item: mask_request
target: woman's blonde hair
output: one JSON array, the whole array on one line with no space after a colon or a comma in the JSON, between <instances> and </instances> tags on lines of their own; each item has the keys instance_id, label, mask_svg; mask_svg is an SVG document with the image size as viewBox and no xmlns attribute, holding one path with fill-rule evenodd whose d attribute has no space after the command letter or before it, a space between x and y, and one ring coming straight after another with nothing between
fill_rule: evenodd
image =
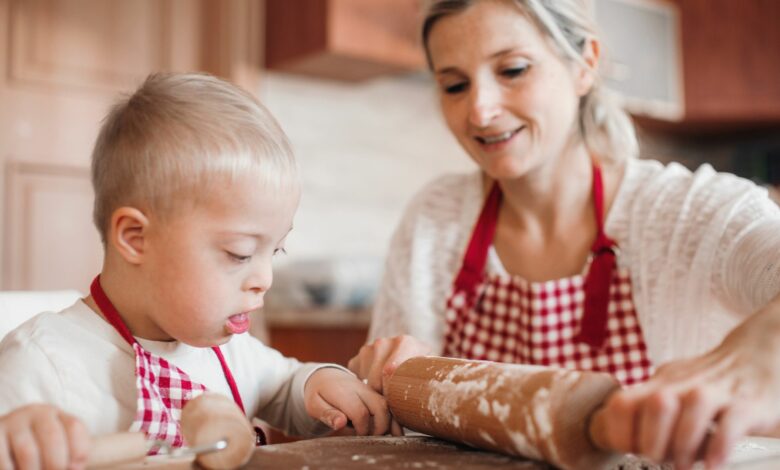
<instances>
[{"instance_id":1,"label":"woman's blonde hair","mask_svg":"<svg viewBox=\"0 0 780 470\"><path fill-rule=\"evenodd\" d=\"M153 74L130 96L122 99L114 105L103 122L92 155L92 182L95 194L94 221L104 242L112 213L121 206L131 206L152 211L163 220L184 208L200 204L208 195L211 184L228 184L240 177L249 176L256 178L258 186L266 185L276 190L296 190L299 183L297 167L289 141L269 111L252 96L238 87L210 75L190 73L186 74Z\"/></svg>"},{"instance_id":2,"label":"woman's blonde hair","mask_svg":"<svg viewBox=\"0 0 780 470\"><path fill-rule=\"evenodd\" d=\"M607 161L613 161L635 156L639 153L635 130L631 119L622 107L601 83L597 75L594 84L589 93L581 98L579 113L579 129L585 143L590 152ZM503 0L516 6L544 32L557 48L563 57L587 67L582 54L588 39L598 38L595 22L586 0ZM450 15L458 13L483 0L431 0L426 6L422 30L422 39L429 67L432 67L428 41L431 30L438 20Z\"/></svg>"}]
</instances>

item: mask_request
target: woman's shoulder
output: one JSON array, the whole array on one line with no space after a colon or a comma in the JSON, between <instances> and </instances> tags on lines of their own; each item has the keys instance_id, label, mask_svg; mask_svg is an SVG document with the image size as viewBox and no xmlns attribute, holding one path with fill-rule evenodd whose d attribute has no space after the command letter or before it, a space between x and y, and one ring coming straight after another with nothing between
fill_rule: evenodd
<instances>
[{"instance_id":1,"label":"woman's shoulder","mask_svg":"<svg viewBox=\"0 0 780 470\"><path fill-rule=\"evenodd\" d=\"M715 209L725 202L732 201L738 196L768 200L766 190L749 180L730 173L716 171L710 164L703 164L692 170L676 162L665 164L655 160L642 159L628 161L624 178L618 193L618 198L636 204L657 206L662 201L684 205L690 209L702 205Z\"/></svg>"},{"instance_id":2,"label":"woman's shoulder","mask_svg":"<svg viewBox=\"0 0 780 470\"><path fill-rule=\"evenodd\" d=\"M477 171L467 173L452 173L439 176L424 185L412 198L405 210L405 219L426 219L444 222L458 220L463 212L479 206L482 199L482 183L481 174Z\"/></svg>"},{"instance_id":3,"label":"woman's shoulder","mask_svg":"<svg viewBox=\"0 0 780 470\"><path fill-rule=\"evenodd\" d=\"M664 232L674 227L685 226L701 231L713 224L721 226L736 215L775 214L779 210L768 197L767 191L751 181L729 173L717 172L710 164L704 164L693 170L674 162L666 164L653 160L629 160L607 221L609 231L618 235L627 233L632 228L643 227Z\"/></svg>"}]
</instances>

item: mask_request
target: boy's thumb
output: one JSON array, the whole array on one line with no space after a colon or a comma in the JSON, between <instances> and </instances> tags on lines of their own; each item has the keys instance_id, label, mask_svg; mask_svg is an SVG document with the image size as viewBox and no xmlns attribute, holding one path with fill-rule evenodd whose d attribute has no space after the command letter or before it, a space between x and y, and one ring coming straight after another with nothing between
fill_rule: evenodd
<instances>
[{"instance_id":1,"label":"boy's thumb","mask_svg":"<svg viewBox=\"0 0 780 470\"><path fill-rule=\"evenodd\" d=\"M347 417L340 411L334 408L330 408L323 411L319 419L333 430L338 430L342 428L346 425L347 421Z\"/></svg>"}]
</instances>

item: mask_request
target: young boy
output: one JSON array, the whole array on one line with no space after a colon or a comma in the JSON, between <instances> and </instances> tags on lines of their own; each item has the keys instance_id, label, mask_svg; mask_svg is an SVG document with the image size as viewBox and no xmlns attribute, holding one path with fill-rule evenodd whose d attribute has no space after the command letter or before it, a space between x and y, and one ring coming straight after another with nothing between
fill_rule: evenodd
<instances>
[{"instance_id":1,"label":"young boy","mask_svg":"<svg viewBox=\"0 0 780 470\"><path fill-rule=\"evenodd\" d=\"M344 369L333 365L302 364L284 356L247 334L250 312L261 307L272 280L272 257L283 249L299 199L298 173L287 138L267 110L252 97L233 85L206 75L152 75L133 95L115 105L103 125L92 156L92 179L95 192L94 220L104 242L105 258L102 271L92 284L89 296L61 312L40 314L7 336L0 345L0 468L59 468L84 466L88 453L90 436L127 430L144 430L148 438L183 445L178 423L183 404L206 389L229 396L251 416L256 416L292 434L311 435L328 430L319 421L337 430L351 420L358 434L385 434L391 423L384 399Z\"/></svg>"}]
</instances>

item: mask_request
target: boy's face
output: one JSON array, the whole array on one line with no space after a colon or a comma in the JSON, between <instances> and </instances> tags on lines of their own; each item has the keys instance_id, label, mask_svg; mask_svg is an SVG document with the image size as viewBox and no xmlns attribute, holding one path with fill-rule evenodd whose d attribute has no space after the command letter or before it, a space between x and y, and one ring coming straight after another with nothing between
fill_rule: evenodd
<instances>
[{"instance_id":1,"label":"boy's face","mask_svg":"<svg viewBox=\"0 0 780 470\"><path fill-rule=\"evenodd\" d=\"M147 252L143 266L148 290L149 320L159 328L161 335L198 347L212 346L226 342L231 335L246 332L249 327L249 312L262 307L264 295L272 284L272 258L283 246L286 236L292 227L293 217L299 201L299 189L293 185L278 191L260 186L255 179L243 178L238 181L209 189L203 203L171 218L163 224L151 224L147 240Z\"/></svg>"}]
</instances>

